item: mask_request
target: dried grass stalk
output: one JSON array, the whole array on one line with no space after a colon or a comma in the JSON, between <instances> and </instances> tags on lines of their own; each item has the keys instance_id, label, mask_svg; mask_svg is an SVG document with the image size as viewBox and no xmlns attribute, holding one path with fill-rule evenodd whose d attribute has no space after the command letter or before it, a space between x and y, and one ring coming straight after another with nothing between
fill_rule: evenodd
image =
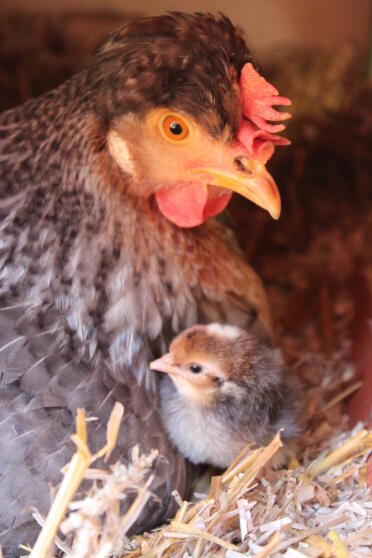
<instances>
[{"instance_id":1,"label":"dried grass stalk","mask_svg":"<svg viewBox=\"0 0 372 558\"><path fill-rule=\"evenodd\" d=\"M77 412L76 425L76 434L70 437L77 447L77 451L73 456L70 463L67 467L65 476L52 504L43 527L30 554L30 558L44 558L46 555L55 537L60 524L72 499L83 479L86 471L92 462L105 455L107 459L115 445L124 409L123 405L117 402L114 407L107 428L107 444L96 454L92 456L87 444L87 430L84 410L79 408Z\"/></svg>"}]
</instances>

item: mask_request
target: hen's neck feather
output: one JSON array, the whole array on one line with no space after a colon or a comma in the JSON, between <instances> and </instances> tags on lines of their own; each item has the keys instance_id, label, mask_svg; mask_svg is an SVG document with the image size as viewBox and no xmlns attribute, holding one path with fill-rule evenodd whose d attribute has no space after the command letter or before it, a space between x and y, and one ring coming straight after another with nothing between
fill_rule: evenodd
<instances>
[{"instance_id":1,"label":"hen's neck feather","mask_svg":"<svg viewBox=\"0 0 372 558\"><path fill-rule=\"evenodd\" d=\"M125 190L125 178L107 160L108 154L98 134L91 101L79 95L79 85L85 76L81 75L47 95L5 113L0 120L2 141L1 176L1 211L3 240L0 255L0 292L6 305L12 292L12 302L23 301L30 316L49 323L51 314L57 325L63 325L59 334L61 346L76 342L91 360L105 358L113 369L131 365L147 368L146 361L136 362L136 355L149 353L163 351L173 334L197 321L197 297L201 272L213 274L218 264L213 246L220 242L225 234L219 224L211 222L196 230L180 230L165 219L148 202L133 198Z\"/></svg>"}]
</instances>

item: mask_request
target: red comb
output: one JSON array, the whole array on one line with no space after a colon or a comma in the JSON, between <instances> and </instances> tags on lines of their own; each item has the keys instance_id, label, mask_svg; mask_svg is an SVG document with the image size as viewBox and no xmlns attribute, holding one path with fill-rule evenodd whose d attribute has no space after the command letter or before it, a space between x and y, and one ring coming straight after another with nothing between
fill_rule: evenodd
<instances>
[{"instance_id":1,"label":"red comb","mask_svg":"<svg viewBox=\"0 0 372 558\"><path fill-rule=\"evenodd\" d=\"M242 70L240 81L240 88L243 107L243 119L237 134L237 138L246 148L251 156L264 163L270 158L274 151L275 145L288 145L290 141L275 134L285 129L285 124L272 124L268 121L275 122L284 121L292 116L287 112L280 112L272 107L275 105L282 105L287 106L291 104L290 99L280 96L276 88L265 80L254 68L251 63L246 63Z\"/></svg>"}]
</instances>

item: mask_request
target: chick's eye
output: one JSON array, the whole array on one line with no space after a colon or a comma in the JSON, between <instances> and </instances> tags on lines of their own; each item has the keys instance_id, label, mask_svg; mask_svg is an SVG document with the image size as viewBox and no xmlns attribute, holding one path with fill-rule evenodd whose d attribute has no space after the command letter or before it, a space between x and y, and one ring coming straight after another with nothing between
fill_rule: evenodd
<instances>
[{"instance_id":1,"label":"chick's eye","mask_svg":"<svg viewBox=\"0 0 372 558\"><path fill-rule=\"evenodd\" d=\"M203 367L200 365L196 363L194 363L189 366L190 371L195 374L201 373L203 371Z\"/></svg>"},{"instance_id":2,"label":"chick's eye","mask_svg":"<svg viewBox=\"0 0 372 558\"><path fill-rule=\"evenodd\" d=\"M163 119L162 124L162 129L164 133L167 138L173 140L178 141L182 140L186 138L189 132L188 126L184 120L180 116L176 115L168 115Z\"/></svg>"}]
</instances>

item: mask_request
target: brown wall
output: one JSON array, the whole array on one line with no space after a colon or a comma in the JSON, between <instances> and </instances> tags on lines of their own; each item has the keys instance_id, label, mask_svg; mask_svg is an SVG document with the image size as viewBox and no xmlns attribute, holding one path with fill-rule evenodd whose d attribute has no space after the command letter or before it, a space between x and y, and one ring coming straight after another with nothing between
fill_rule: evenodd
<instances>
[{"instance_id":1,"label":"brown wall","mask_svg":"<svg viewBox=\"0 0 372 558\"><path fill-rule=\"evenodd\" d=\"M334 46L348 42L364 49L367 47L368 28L371 4L370 0L205 0L190 0L180 1L158 0L0 0L0 10L19 8L30 10L74 10L111 9L136 14L158 14L168 10L175 10L224 12L236 23L240 23L246 30L248 42L253 51L262 51L269 47L284 42L298 42L307 46L317 45Z\"/></svg>"}]
</instances>

